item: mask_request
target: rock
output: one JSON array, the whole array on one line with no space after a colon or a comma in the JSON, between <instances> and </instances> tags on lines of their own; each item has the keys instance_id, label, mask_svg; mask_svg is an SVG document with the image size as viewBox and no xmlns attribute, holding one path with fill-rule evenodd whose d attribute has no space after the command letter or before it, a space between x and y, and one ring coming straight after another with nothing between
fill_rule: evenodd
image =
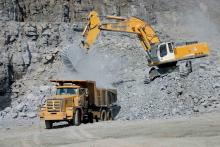
<instances>
[{"instance_id":1,"label":"rock","mask_svg":"<svg viewBox=\"0 0 220 147\"><path fill-rule=\"evenodd\" d=\"M2 111L0 114L1 118L4 118L6 116L6 112Z\"/></svg>"},{"instance_id":2,"label":"rock","mask_svg":"<svg viewBox=\"0 0 220 147\"><path fill-rule=\"evenodd\" d=\"M26 36L32 39L32 41L36 41L37 40L39 35L38 35L37 31L37 27L33 25L30 24L29 26L26 26L25 31Z\"/></svg>"},{"instance_id":3,"label":"rock","mask_svg":"<svg viewBox=\"0 0 220 147\"><path fill-rule=\"evenodd\" d=\"M18 117L18 113L12 113L11 116L13 119L17 118Z\"/></svg>"},{"instance_id":4,"label":"rock","mask_svg":"<svg viewBox=\"0 0 220 147\"><path fill-rule=\"evenodd\" d=\"M43 59L44 64L52 63L54 59L54 58L53 54L47 54L45 57L44 61Z\"/></svg>"},{"instance_id":5,"label":"rock","mask_svg":"<svg viewBox=\"0 0 220 147\"><path fill-rule=\"evenodd\" d=\"M11 96L11 99L14 99L18 97L18 94L17 93L13 93Z\"/></svg>"},{"instance_id":6,"label":"rock","mask_svg":"<svg viewBox=\"0 0 220 147\"><path fill-rule=\"evenodd\" d=\"M20 114L19 112L19 117L27 117L27 114L23 112L21 112Z\"/></svg>"},{"instance_id":7,"label":"rock","mask_svg":"<svg viewBox=\"0 0 220 147\"><path fill-rule=\"evenodd\" d=\"M17 87L13 88L12 92L15 93L19 93L20 92L19 88L15 88Z\"/></svg>"},{"instance_id":8,"label":"rock","mask_svg":"<svg viewBox=\"0 0 220 147\"><path fill-rule=\"evenodd\" d=\"M26 99L31 100L35 100L36 98L36 96L31 93L30 93L26 95Z\"/></svg>"},{"instance_id":9,"label":"rock","mask_svg":"<svg viewBox=\"0 0 220 147\"><path fill-rule=\"evenodd\" d=\"M220 83L215 83L213 86L213 88L220 88Z\"/></svg>"},{"instance_id":10,"label":"rock","mask_svg":"<svg viewBox=\"0 0 220 147\"><path fill-rule=\"evenodd\" d=\"M10 109L12 108L8 107L3 110L7 113L8 113L12 110Z\"/></svg>"},{"instance_id":11,"label":"rock","mask_svg":"<svg viewBox=\"0 0 220 147\"><path fill-rule=\"evenodd\" d=\"M38 70L35 72L42 73L46 70L45 69L44 67L40 67L36 69Z\"/></svg>"},{"instance_id":12,"label":"rock","mask_svg":"<svg viewBox=\"0 0 220 147\"><path fill-rule=\"evenodd\" d=\"M41 86L39 87L40 91L40 92L44 92L49 90L50 88L50 86Z\"/></svg>"},{"instance_id":13,"label":"rock","mask_svg":"<svg viewBox=\"0 0 220 147\"><path fill-rule=\"evenodd\" d=\"M24 103L20 103L18 106L17 105L15 109L20 112L24 109L25 105Z\"/></svg>"},{"instance_id":14,"label":"rock","mask_svg":"<svg viewBox=\"0 0 220 147\"><path fill-rule=\"evenodd\" d=\"M208 69L209 67L209 65L203 63L199 65L200 67L200 68L204 69Z\"/></svg>"},{"instance_id":15,"label":"rock","mask_svg":"<svg viewBox=\"0 0 220 147\"><path fill-rule=\"evenodd\" d=\"M27 113L27 117L30 118L35 118L37 116L36 113L32 112L31 113Z\"/></svg>"},{"instance_id":16,"label":"rock","mask_svg":"<svg viewBox=\"0 0 220 147\"><path fill-rule=\"evenodd\" d=\"M180 87L178 87L177 90L177 94L178 96L183 94L184 89Z\"/></svg>"},{"instance_id":17,"label":"rock","mask_svg":"<svg viewBox=\"0 0 220 147\"><path fill-rule=\"evenodd\" d=\"M218 98L214 97L212 97L207 100L212 103L219 101L218 100Z\"/></svg>"},{"instance_id":18,"label":"rock","mask_svg":"<svg viewBox=\"0 0 220 147\"><path fill-rule=\"evenodd\" d=\"M197 106L196 105L193 109L194 112L200 112L200 108Z\"/></svg>"},{"instance_id":19,"label":"rock","mask_svg":"<svg viewBox=\"0 0 220 147\"><path fill-rule=\"evenodd\" d=\"M179 114L179 112L175 107L172 111L173 116L174 115Z\"/></svg>"}]
</instances>

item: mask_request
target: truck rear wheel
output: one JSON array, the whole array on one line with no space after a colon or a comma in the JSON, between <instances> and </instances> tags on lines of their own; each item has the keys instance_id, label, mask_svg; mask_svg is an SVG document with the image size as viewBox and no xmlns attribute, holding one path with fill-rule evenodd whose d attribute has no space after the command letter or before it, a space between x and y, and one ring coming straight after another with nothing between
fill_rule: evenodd
<instances>
[{"instance_id":1,"label":"truck rear wheel","mask_svg":"<svg viewBox=\"0 0 220 147\"><path fill-rule=\"evenodd\" d=\"M106 121L107 119L107 117L106 110L102 110L101 113L101 117L99 118L103 121Z\"/></svg>"},{"instance_id":2,"label":"truck rear wheel","mask_svg":"<svg viewBox=\"0 0 220 147\"><path fill-rule=\"evenodd\" d=\"M45 120L45 123L46 129L51 129L52 127L52 123L53 125L52 121L48 120Z\"/></svg>"},{"instance_id":3,"label":"truck rear wheel","mask_svg":"<svg viewBox=\"0 0 220 147\"><path fill-rule=\"evenodd\" d=\"M81 117L80 110L77 109L75 112L75 114L73 119L73 123L75 126L79 126L81 123Z\"/></svg>"},{"instance_id":4,"label":"truck rear wheel","mask_svg":"<svg viewBox=\"0 0 220 147\"><path fill-rule=\"evenodd\" d=\"M90 112L88 118L89 116L88 120L89 118L89 123L93 123L93 113Z\"/></svg>"},{"instance_id":5,"label":"truck rear wheel","mask_svg":"<svg viewBox=\"0 0 220 147\"><path fill-rule=\"evenodd\" d=\"M113 120L112 113L110 109L107 113L107 120Z\"/></svg>"}]
</instances>

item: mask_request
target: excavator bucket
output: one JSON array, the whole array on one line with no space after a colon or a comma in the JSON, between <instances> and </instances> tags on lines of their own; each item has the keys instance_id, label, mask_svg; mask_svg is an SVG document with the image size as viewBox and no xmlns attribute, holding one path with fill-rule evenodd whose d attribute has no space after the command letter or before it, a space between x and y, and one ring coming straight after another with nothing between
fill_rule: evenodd
<instances>
[{"instance_id":1,"label":"excavator bucket","mask_svg":"<svg viewBox=\"0 0 220 147\"><path fill-rule=\"evenodd\" d=\"M87 20L88 20L86 27L85 27L83 32L82 34L84 38L84 41L82 41L83 45L84 48L89 49L89 48L93 43L97 37L100 32L100 28L99 27L101 22L99 17L97 13L94 11L92 11L88 16Z\"/></svg>"}]
</instances>

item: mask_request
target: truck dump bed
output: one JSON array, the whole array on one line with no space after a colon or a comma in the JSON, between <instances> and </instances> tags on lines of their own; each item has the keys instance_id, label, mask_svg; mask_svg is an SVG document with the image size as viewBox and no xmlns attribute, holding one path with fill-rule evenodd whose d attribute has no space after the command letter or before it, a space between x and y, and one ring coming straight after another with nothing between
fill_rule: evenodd
<instances>
[{"instance_id":1,"label":"truck dump bed","mask_svg":"<svg viewBox=\"0 0 220 147\"><path fill-rule=\"evenodd\" d=\"M113 89L98 89L97 87L96 92L95 100L94 104L97 106L102 106L107 105L105 106L111 105L111 104L116 102L117 100L117 91Z\"/></svg>"},{"instance_id":2,"label":"truck dump bed","mask_svg":"<svg viewBox=\"0 0 220 147\"><path fill-rule=\"evenodd\" d=\"M51 80L51 82L53 82L57 83L61 86L67 83L76 85L81 87L82 88L87 88L89 93L88 98L89 105L102 106L108 106L117 101L117 91L114 89L110 89L98 88L96 87L96 83L95 81L81 80Z\"/></svg>"}]
</instances>

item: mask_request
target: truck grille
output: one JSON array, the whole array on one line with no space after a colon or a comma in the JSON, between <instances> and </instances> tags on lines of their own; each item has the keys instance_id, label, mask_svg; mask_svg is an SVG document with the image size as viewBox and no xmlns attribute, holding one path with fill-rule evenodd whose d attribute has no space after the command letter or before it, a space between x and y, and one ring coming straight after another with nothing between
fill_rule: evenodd
<instances>
[{"instance_id":1,"label":"truck grille","mask_svg":"<svg viewBox=\"0 0 220 147\"><path fill-rule=\"evenodd\" d=\"M61 112L62 105L62 101L60 100L47 100L47 108L48 112Z\"/></svg>"}]
</instances>

